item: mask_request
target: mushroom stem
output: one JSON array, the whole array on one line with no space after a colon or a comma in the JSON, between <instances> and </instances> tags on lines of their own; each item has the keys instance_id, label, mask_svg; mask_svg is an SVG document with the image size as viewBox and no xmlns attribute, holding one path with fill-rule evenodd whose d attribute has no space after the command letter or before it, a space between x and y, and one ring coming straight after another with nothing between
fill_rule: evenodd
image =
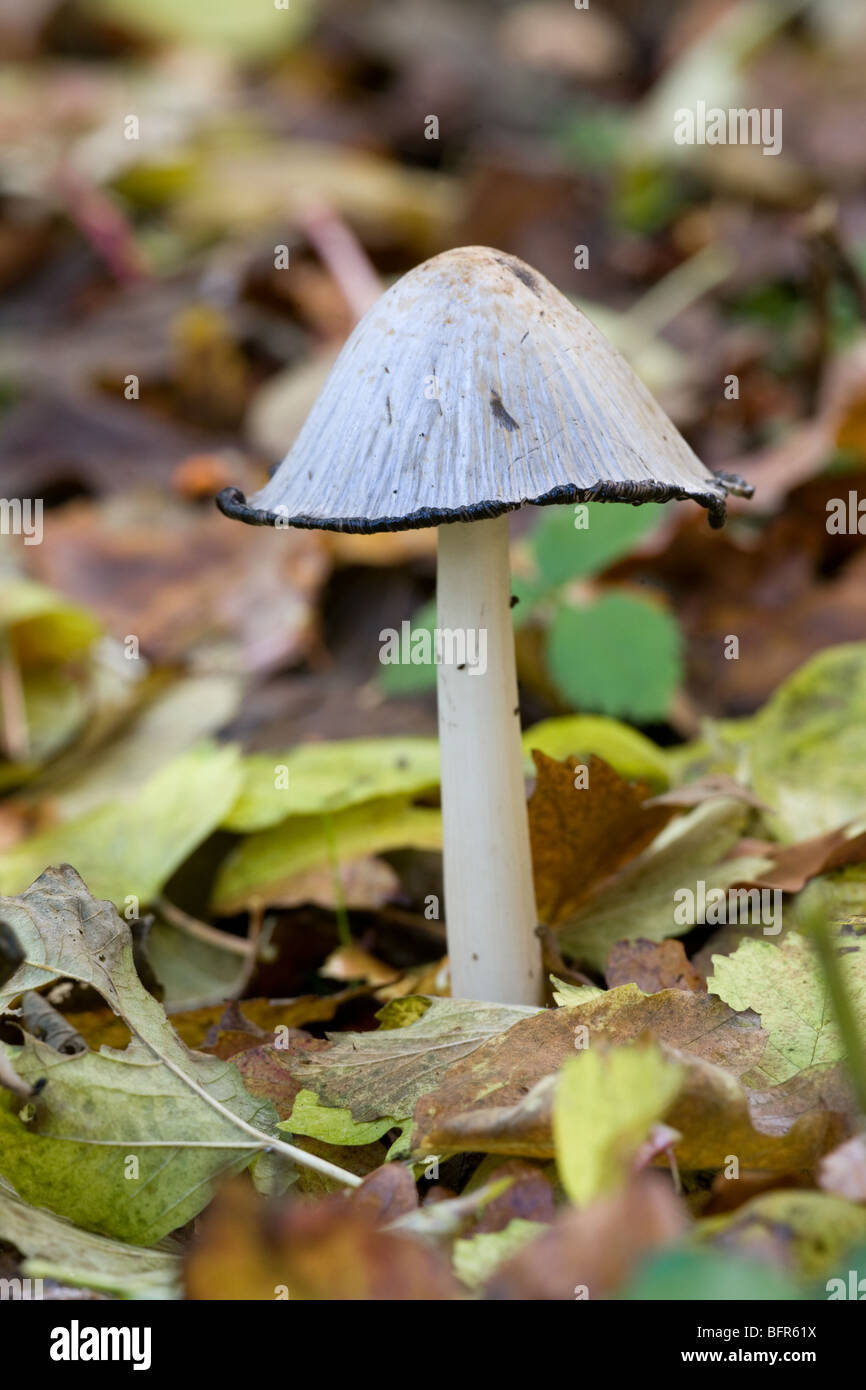
<instances>
[{"instance_id":1,"label":"mushroom stem","mask_svg":"<svg viewBox=\"0 0 866 1390\"><path fill-rule=\"evenodd\" d=\"M439 527L437 592L439 736L441 753L446 919L452 996L522 1005L541 1003L542 974L532 876L519 721L510 580L508 518L503 516L470 524L454 523Z\"/></svg>"}]
</instances>

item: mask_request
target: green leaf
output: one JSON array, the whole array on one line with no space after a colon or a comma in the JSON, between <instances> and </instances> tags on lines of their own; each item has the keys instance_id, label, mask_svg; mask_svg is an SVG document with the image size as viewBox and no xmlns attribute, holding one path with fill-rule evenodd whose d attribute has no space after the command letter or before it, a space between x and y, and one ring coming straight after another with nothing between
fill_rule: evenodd
<instances>
[{"instance_id":1,"label":"green leaf","mask_svg":"<svg viewBox=\"0 0 866 1390\"><path fill-rule=\"evenodd\" d=\"M681 639L674 619L657 605L628 595L610 593L582 608L558 604L546 642L547 663L552 677L564 698L577 707L602 710L605 714L627 717L644 722L665 718L682 676Z\"/></svg>"},{"instance_id":2,"label":"green leaf","mask_svg":"<svg viewBox=\"0 0 866 1390\"><path fill-rule=\"evenodd\" d=\"M366 802L329 815L295 816L272 828L249 836L229 855L222 866L213 893L213 910L219 914L230 914L256 903L278 903L283 889L299 873L332 862L334 855L341 861L400 848L441 849L441 814L438 809L415 807L403 796Z\"/></svg>"},{"instance_id":3,"label":"green leaf","mask_svg":"<svg viewBox=\"0 0 866 1390\"><path fill-rule=\"evenodd\" d=\"M436 685L436 667L431 655L434 650L433 635L436 624L436 601L432 599L418 610L411 620L408 652L413 653L412 640L416 633L426 633L429 638L426 649L431 659L424 661L405 661L383 664L378 679L379 687L385 695L395 697L415 694L434 689ZM420 643L414 650L417 654L423 654L424 649Z\"/></svg>"},{"instance_id":4,"label":"green leaf","mask_svg":"<svg viewBox=\"0 0 866 1390\"><path fill-rule=\"evenodd\" d=\"M15 1246L25 1258L22 1267L23 1276L33 1279L52 1279L66 1285L79 1286L127 1299L170 1299L180 1297L180 1255L171 1250L147 1250L83 1230L51 1212L25 1204L8 1185L0 1179L0 1239Z\"/></svg>"},{"instance_id":5,"label":"green leaf","mask_svg":"<svg viewBox=\"0 0 866 1390\"><path fill-rule=\"evenodd\" d=\"M582 986L563 981L554 975L550 975L550 980L553 987L553 998L558 1007L570 1007L588 1002L592 999L606 993L602 988L590 985Z\"/></svg>"},{"instance_id":6,"label":"green leaf","mask_svg":"<svg viewBox=\"0 0 866 1390\"><path fill-rule=\"evenodd\" d=\"M829 648L808 661L778 689L756 719L747 757L752 788L759 798L774 809L769 821L773 836L786 842L814 837L866 814L866 786L862 771L866 758L866 643L852 643Z\"/></svg>"},{"instance_id":7,"label":"green leaf","mask_svg":"<svg viewBox=\"0 0 866 1390\"><path fill-rule=\"evenodd\" d=\"M258 5L238 5L237 0L207 0L206 4L177 5L174 0L87 0L87 6L94 15L160 41L196 45L208 45L227 50L232 56L250 59L271 57L297 40L307 27L312 10L309 0L291 0L290 4L278 9L272 1Z\"/></svg>"},{"instance_id":8,"label":"green leaf","mask_svg":"<svg viewBox=\"0 0 866 1390\"><path fill-rule=\"evenodd\" d=\"M28 737L27 757L19 763L0 762L0 789L17 785L34 776L41 765L59 753L81 729L88 716L88 700L85 682L68 675L64 669L48 666L37 666L21 672L21 685Z\"/></svg>"},{"instance_id":9,"label":"green leaf","mask_svg":"<svg viewBox=\"0 0 866 1390\"><path fill-rule=\"evenodd\" d=\"M866 1239L866 1209L844 1199L823 1192L803 1190L779 1190L763 1194L740 1206L735 1211L704 1219L697 1225L696 1238L703 1241L720 1239L731 1253L742 1251L744 1255L765 1250L768 1244L783 1247L789 1266L804 1279L819 1278L832 1271L845 1251Z\"/></svg>"},{"instance_id":10,"label":"green leaf","mask_svg":"<svg viewBox=\"0 0 866 1390\"><path fill-rule=\"evenodd\" d=\"M0 892L19 893L50 863L71 862L90 885L95 896L109 899L120 907L128 896L135 895L143 907L156 897L171 874L218 825L236 797L239 781L237 749L203 742L156 772L139 790L134 800L117 800L26 840L0 856Z\"/></svg>"},{"instance_id":11,"label":"green leaf","mask_svg":"<svg viewBox=\"0 0 866 1390\"><path fill-rule=\"evenodd\" d=\"M26 1202L46 1207L84 1227L139 1244L152 1244L196 1215L209 1200L212 1183L220 1174L242 1170L270 1138L278 1115L271 1103L250 1096L234 1066L215 1057L189 1051L172 1030L161 1005L142 986L134 968L130 929L109 903L95 901L72 868L48 869L21 897L0 899L0 915L25 951L25 959L0 992L0 1004L10 1004L22 991L63 978L93 985L134 1034L127 1048L65 1055L29 1036L22 1047L6 1049L17 1073L32 1085L43 1081L42 1089L25 1107L11 1094L0 1099L0 1171Z\"/></svg>"},{"instance_id":12,"label":"green leaf","mask_svg":"<svg viewBox=\"0 0 866 1390\"><path fill-rule=\"evenodd\" d=\"M550 1228L544 1223L514 1217L501 1231L477 1234L470 1238L455 1240L453 1247L453 1260L456 1274L463 1284L472 1289L479 1289L484 1285L503 1261L516 1254L535 1238Z\"/></svg>"},{"instance_id":13,"label":"green leaf","mask_svg":"<svg viewBox=\"0 0 866 1390\"><path fill-rule=\"evenodd\" d=\"M311 1137L333 1145L363 1145L375 1142L398 1124L398 1120L389 1116L370 1122L359 1122L354 1120L349 1108L333 1107L320 1104L315 1092L305 1089L300 1091L295 1099L291 1116L276 1127L294 1134Z\"/></svg>"},{"instance_id":14,"label":"green leaf","mask_svg":"<svg viewBox=\"0 0 866 1390\"><path fill-rule=\"evenodd\" d=\"M655 1124L661 1121L678 1094L686 1075L684 1066L667 1059L655 1042L641 1043L606 1050L592 1046L568 1059L561 1070L554 1103L553 1127L557 1164L562 1183L571 1201L580 1206L626 1182L634 1158Z\"/></svg>"},{"instance_id":15,"label":"green leaf","mask_svg":"<svg viewBox=\"0 0 866 1390\"><path fill-rule=\"evenodd\" d=\"M28 580L5 581L0 589L0 630L7 635L16 658L23 666L64 662L80 656L87 651L102 632L101 625L89 612L46 587Z\"/></svg>"},{"instance_id":16,"label":"green leaf","mask_svg":"<svg viewBox=\"0 0 866 1390\"><path fill-rule=\"evenodd\" d=\"M799 932L787 931L778 944L765 940L745 939L731 956L713 956L714 975L708 980L708 989L738 1011L752 1009L760 1015L762 1026L770 1036L755 1071L743 1079L752 1086L780 1083L808 1067L831 1064L843 1059L843 1050L828 991L811 943ZM850 1000L862 1031L866 1026L866 952L857 936L840 935L839 942L845 952L839 960Z\"/></svg>"},{"instance_id":17,"label":"green leaf","mask_svg":"<svg viewBox=\"0 0 866 1390\"><path fill-rule=\"evenodd\" d=\"M658 525L663 510L660 505L650 503L634 507L596 502L573 506L549 508L534 527L531 542L539 574L551 589L571 580L597 574L625 555ZM575 522L587 523L578 530Z\"/></svg>"},{"instance_id":18,"label":"green leaf","mask_svg":"<svg viewBox=\"0 0 866 1390\"><path fill-rule=\"evenodd\" d=\"M794 1300L804 1296L796 1283L771 1264L713 1250L675 1249L651 1256L616 1297L623 1301L753 1301Z\"/></svg>"},{"instance_id":19,"label":"green leaf","mask_svg":"<svg viewBox=\"0 0 866 1390\"><path fill-rule=\"evenodd\" d=\"M560 761L572 756L582 759L594 754L603 758L622 776L632 780L645 779L655 788L665 788L669 781L666 752L638 731L619 721L602 716L577 715L551 718L534 725L524 733L522 741L527 774L534 775L535 770L531 755L534 749Z\"/></svg>"},{"instance_id":20,"label":"green leaf","mask_svg":"<svg viewBox=\"0 0 866 1390\"><path fill-rule=\"evenodd\" d=\"M365 1121L411 1114L420 1096L437 1086L449 1067L516 1022L539 1011L527 1007L490 1004L456 999L431 998L427 1009L419 1019L400 1028L385 1027L373 1032L329 1034L332 1045L328 1050L301 1055L289 1062L291 1073L328 1105L348 1107L355 1119Z\"/></svg>"},{"instance_id":21,"label":"green leaf","mask_svg":"<svg viewBox=\"0 0 866 1390\"><path fill-rule=\"evenodd\" d=\"M388 796L415 796L438 787L440 776L438 740L418 737L347 740L300 745L286 752L245 757L242 764L243 779L238 799L223 822L224 828L246 834L269 828L293 816L339 811L353 805Z\"/></svg>"}]
</instances>

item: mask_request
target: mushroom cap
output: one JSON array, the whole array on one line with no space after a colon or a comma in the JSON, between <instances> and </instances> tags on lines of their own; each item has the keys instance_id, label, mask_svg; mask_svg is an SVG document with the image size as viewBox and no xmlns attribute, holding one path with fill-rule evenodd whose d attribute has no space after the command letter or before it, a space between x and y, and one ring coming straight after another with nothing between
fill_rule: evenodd
<instances>
[{"instance_id":1,"label":"mushroom cap","mask_svg":"<svg viewBox=\"0 0 866 1390\"><path fill-rule=\"evenodd\" d=\"M485 247L466 247L444 252L408 272L373 305L350 335L289 453L264 487L247 502L238 488L223 489L216 501L225 514L251 523L359 532L400 530L492 517L529 503L537 505L594 500L635 503L691 498L709 509L711 525L724 524L726 491L742 491L739 480L712 474L699 460L630 367L589 319L539 274L514 256Z\"/></svg>"}]
</instances>

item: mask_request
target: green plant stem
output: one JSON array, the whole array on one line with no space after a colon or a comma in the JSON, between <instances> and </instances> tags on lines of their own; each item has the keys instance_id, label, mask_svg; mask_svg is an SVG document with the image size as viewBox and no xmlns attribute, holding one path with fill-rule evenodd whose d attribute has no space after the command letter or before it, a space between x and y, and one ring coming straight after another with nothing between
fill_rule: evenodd
<instances>
[{"instance_id":1,"label":"green plant stem","mask_svg":"<svg viewBox=\"0 0 866 1390\"><path fill-rule=\"evenodd\" d=\"M326 814L323 819L328 848L333 884L336 919L340 944L345 947L352 945L352 936L340 872L339 856L332 815Z\"/></svg>"}]
</instances>

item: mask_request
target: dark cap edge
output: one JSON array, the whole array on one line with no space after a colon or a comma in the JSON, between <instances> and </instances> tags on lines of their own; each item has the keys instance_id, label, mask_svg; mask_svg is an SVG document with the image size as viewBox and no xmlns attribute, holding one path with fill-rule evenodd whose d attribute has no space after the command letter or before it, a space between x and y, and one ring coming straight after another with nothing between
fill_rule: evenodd
<instances>
[{"instance_id":1,"label":"dark cap edge","mask_svg":"<svg viewBox=\"0 0 866 1390\"><path fill-rule=\"evenodd\" d=\"M290 517L250 506L241 490L234 486L224 488L216 497L216 505L225 516L255 526L324 530L356 534L369 534L428 528L444 524L489 519L518 509L524 505L541 506L594 501L627 503L632 505L675 500L693 500L707 509L710 527L718 529L726 523L726 493L749 497L754 488L736 475L718 474L715 480L722 491L698 493L659 482L638 483L633 481L600 483L586 489L572 484L559 486L540 496L517 502L495 500L480 502L466 509L425 508L404 516L370 518L318 518L302 515Z\"/></svg>"}]
</instances>

